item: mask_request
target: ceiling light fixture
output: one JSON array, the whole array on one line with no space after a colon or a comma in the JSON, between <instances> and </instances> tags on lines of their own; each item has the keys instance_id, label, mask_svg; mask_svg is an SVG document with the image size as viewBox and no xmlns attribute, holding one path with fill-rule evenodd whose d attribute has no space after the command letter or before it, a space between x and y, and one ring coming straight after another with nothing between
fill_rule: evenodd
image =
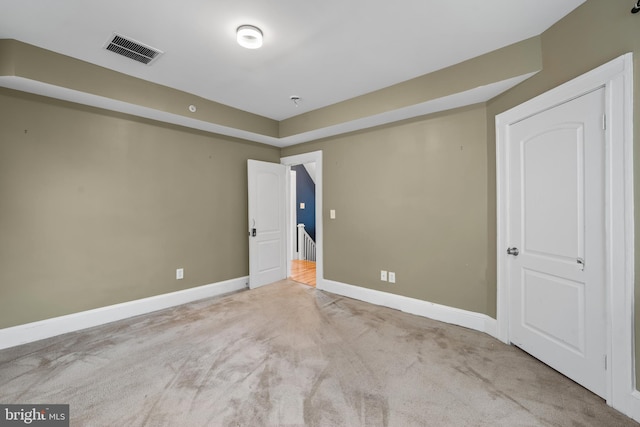
<instances>
[{"instance_id":1,"label":"ceiling light fixture","mask_svg":"<svg viewBox=\"0 0 640 427\"><path fill-rule=\"evenodd\" d=\"M256 49L261 47L263 43L263 35L262 31L258 28L254 26L250 25L243 25L237 28L237 41L240 46L250 49Z\"/></svg>"}]
</instances>

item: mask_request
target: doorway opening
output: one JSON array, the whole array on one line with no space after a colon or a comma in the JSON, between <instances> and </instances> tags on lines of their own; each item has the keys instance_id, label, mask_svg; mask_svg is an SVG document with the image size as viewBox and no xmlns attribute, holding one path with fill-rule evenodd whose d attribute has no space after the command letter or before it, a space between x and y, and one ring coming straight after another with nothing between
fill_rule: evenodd
<instances>
[{"instance_id":1,"label":"doorway opening","mask_svg":"<svg viewBox=\"0 0 640 427\"><path fill-rule=\"evenodd\" d=\"M322 150L281 158L281 164L287 166L287 204L288 208L287 217L287 276L298 282L314 286L319 289L323 289L323 197L323 181ZM298 173L309 174L309 178L313 183L315 188L314 197L298 202L297 198L298 188L298 179L293 179L291 172L295 172L297 178ZM310 241L305 242L301 237L301 246L298 242L298 224L304 224L304 231L312 237L316 249L310 248ZM300 203L304 203L304 209L300 209ZM300 249L307 252L301 254ZM305 215L299 216L298 211ZM302 219L306 215L307 219ZM300 171L301 167L304 172Z\"/></svg>"},{"instance_id":2,"label":"doorway opening","mask_svg":"<svg viewBox=\"0 0 640 427\"><path fill-rule=\"evenodd\" d=\"M291 165L290 170L290 240L291 253L289 261L291 266L290 279L311 286L316 287L316 255L317 251L316 238L316 162L309 162L303 164Z\"/></svg>"}]
</instances>

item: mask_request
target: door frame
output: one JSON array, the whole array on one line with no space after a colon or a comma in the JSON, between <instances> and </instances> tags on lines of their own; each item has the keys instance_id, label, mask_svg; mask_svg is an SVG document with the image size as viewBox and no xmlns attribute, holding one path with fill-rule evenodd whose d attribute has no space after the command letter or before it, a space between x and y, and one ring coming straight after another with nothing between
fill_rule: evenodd
<instances>
[{"instance_id":1,"label":"door frame","mask_svg":"<svg viewBox=\"0 0 640 427\"><path fill-rule=\"evenodd\" d=\"M287 228L287 241L288 246L287 253L287 277L290 277L291 273L291 266L290 260L294 258L294 254L297 254L296 239L293 237L289 227L293 224L297 223L297 206L296 196L297 192L296 171L292 170L290 166L287 166L286 170L287 176L287 183L288 193L286 197L288 198L288 208L289 212L288 221L286 224Z\"/></svg>"},{"instance_id":2,"label":"door frame","mask_svg":"<svg viewBox=\"0 0 640 427\"><path fill-rule=\"evenodd\" d=\"M281 158L281 164L286 165L289 172L291 166L296 165L315 162L316 166L315 198L316 228L316 289L322 290L324 287L323 276L324 278L323 270L324 266L323 253L323 205L322 201L323 189L323 181L322 150L290 156ZM288 278L291 273L291 259L292 255L290 245L287 245L288 251L286 259L287 264L286 269ZM287 241L292 241L291 235L293 228L289 215L287 215ZM287 201L291 200L291 184L287 181L286 187L288 192L285 198ZM286 179L290 180L290 175L287 171Z\"/></svg>"},{"instance_id":3,"label":"door frame","mask_svg":"<svg viewBox=\"0 0 640 427\"><path fill-rule=\"evenodd\" d=\"M640 395L635 388L634 331L634 264L633 171L633 69L632 54L628 53L564 84L496 116L497 253L497 338L509 345L509 291L507 251L509 190L509 161L510 126L533 115L581 96L595 89L605 87L605 107L606 121L605 144L605 262L606 279L605 290L607 376L606 400L609 405L636 419L640 419Z\"/></svg>"}]
</instances>

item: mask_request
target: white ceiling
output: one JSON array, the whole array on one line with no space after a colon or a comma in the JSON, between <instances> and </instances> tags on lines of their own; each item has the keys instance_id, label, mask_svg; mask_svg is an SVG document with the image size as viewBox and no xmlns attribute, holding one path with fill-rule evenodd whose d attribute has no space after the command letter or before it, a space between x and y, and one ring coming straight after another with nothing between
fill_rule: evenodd
<instances>
[{"instance_id":1,"label":"white ceiling","mask_svg":"<svg viewBox=\"0 0 640 427\"><path fill-rule=\"evenodd\" d=\"M450 0L244 0L115 0L107 1L67 0L0 0L0 37L18 40L269 118L281 120L417 77L539 34L586 0L494 0L472 1ZM114 31L166 52L149 67L102 49ZM243 49L235 43L235 29L242 24L257 25L264 32L264 46L258 50ZM293 94L301 97L298 108L289 99Z\"/></svg>"}]
</instances>

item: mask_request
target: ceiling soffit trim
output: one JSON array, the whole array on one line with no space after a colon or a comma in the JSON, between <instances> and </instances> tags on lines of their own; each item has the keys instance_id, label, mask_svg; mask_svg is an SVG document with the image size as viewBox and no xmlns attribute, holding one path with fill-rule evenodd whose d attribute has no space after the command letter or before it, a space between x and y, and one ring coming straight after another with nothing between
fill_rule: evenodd
<instances>
[{"instance_id":1,"label":"ceiling soffit trim","mask_svg":"<svg viewBox=\"0 0 640 427\"><path fill-rule=\"evenodd\" d=\"M207 121L223 127L236 128L242 131L274 137L278 137L278 122L274 120L244 111L181 91L137 78L86 62L11 39L1 39L0 44L0 64L10 63L14 67L7 67L13 76L58 87L123 103L137 105L144 108L198 120ZM190 104L198 107L194 114L189 109ZM0 72L6 68L0 65Z\"/></svg>"},{"instance_id":2,"label":"ceiling soffit trim","mask_svg":"<svg viewBox=\"0 0 640 427\"><path fill-rule=\"evenodd\" d=\"M121 112L220 134L281 147L292 145L419 116L488 100L539 71L542 63L540 38L538 36L414 79L327 107L309 112L280 122L180 91L117 72L14 40L6 39L0 40L0 86ZM195 113L189 110L192 105L197 107Z\"/></svg>"},{"instance_id":3,"label":"ceiling soffit trim","mask_svg":"<svg viewBox=\"0 0 640 427\"><path fill-rule=\"evenodd\" d=\"M280 137L286 137L355 120L359 120L397 110L402 110L412 106L466 92L502 81L540 71L542 67L542 46L540 37L536 36L434 72L351 99L287 119L280 122Z\"/></svg>"}]
</instances>

